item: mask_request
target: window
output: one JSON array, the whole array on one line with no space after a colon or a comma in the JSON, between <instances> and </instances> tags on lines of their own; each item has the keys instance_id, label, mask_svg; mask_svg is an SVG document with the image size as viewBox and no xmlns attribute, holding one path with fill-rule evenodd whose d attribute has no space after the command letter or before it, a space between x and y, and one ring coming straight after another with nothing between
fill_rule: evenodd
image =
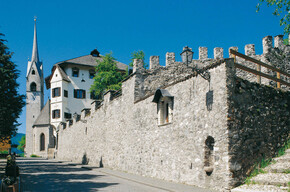
<instances>
[{"instance_id":1,"label":"window","mask_svg":"<svg viewBox=\"0 0 290 192\"><path fill-rule=\"evenodd\" d=\"M64 97L68 97L68 91L66 90L64 90Z\"/></svg>"},{"instance_id":2,"label":"window","mask_svg":"<svg viewBox=\"0 0 290 192\"><path fill-rule=\"evenodd\" d=\"M89 78L92 79L93 79L95 75L95 71L93 70L89 70Z\"/></svg>"},{"instance_id":3,"label":"window","mask_svg":"<svg viewBox=\"0 0 290 192\"><path fill-rule=\"evenodd\" d=\"M101 99L100 98L100 96L99 95L95 95L94 91L93 93L92 91L90 94L90 99L95 100Z\"/></svg>"},{"instance_id":4,"label":"window","mask_svg":"<svg viewBox=\"0 0 290 192\"><path fill-rule=\"evenodd\" d=\"M86 91L81 89L74 89L74 98L78 98L81 99L86 98Z\"/></svg>"},{"instance_id":5,"label":"window","mask_svg":"<svg viewBox=\"0 0 290 192\"><path fill-rule=\"evenodd\" d=\"M74 77L78 77L79 75L79 69L75 67L72 69L72 76Z\"/></svg>"},{"instance_id":6,"label":"window","mask_svg":"<svg viewBox=\"0 0 290 192\"><path fill-rule=\"evenodd\" d=\"M172 122L172 107L173 105L172 98L164 97L162 97L159 102L158 105L158 117L159 125L166 124Z\"/></svg>"},{"instance_id":7,"label":"window","mask_svg":"<svg viewBox=\"0 0 290 192\"><path fill-rule=\"evenodd\" d=\"M71 113L69 113L65 112L64 114L64 118L67 119L71 119L72 116Z\"/></svg>"},{"instance_id":8,"label":"window","mask_svg":"<svg viewBox=\"0 0 290 192\"><path fill-rule=\"evenodd\" d=\"M172 122L173 116L173 99L174 97L170 95L170 94L167 90L163 89L157 89L157 91L156 91L152 102L153 102L157 103L157 109L158 121L158 125L162 125L167 124Z\"/></svg>"},{"instance_id":9,"label":"window","mask_svg":"<svg viewBox=\"0 0 290 192\"><path fill-rule=\"evenodd\" d=\"M52 97L57 97L61 96L61 88L59 87L52 89Z\"/></svg>"},{"instance_id":10,"label":"window","mask_svg":"<svg viewBox=\"0 0 290 192\"><path fill-rule=\"evenodd\" d=\"M35 70L32 70L32 75L35 75Z\"/></svg>"},{"instance_id":11,"label":"window","mask_svg":"<svg viewBox=\"0 0 290 192\"><path fill-rule=\"evenodd\" d=\"M36 91L37 87L35 82L32 82L30 85L30 91Z\"/></svg>"},{"instance_id":12,"label":"window","mask_svg":"<svg viewBox=\"0 0 290 192\"><path fill-rule=\"evenodd\" d=\"M55 119L60 118L60 109L55 109L57 110L53 110L52 113L52 118Z\"/></svg>"},{"instance_id":13,"label":"window","mask_svg":"<svg viewBox=\"0 0 290 192\"><path fill-rule=\"evenodd\" d=\"M41 132L40 139L40 151L44 151L45 149L45 135L42 133Z\"/></svg>"}]
</instances>

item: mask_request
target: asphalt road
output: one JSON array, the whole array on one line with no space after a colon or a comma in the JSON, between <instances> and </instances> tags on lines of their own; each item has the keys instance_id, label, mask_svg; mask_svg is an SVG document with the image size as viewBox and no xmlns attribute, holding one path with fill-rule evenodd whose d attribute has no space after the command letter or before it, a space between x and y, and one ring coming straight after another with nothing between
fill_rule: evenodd
<instances>
[{"instance_id":1,"label":"asphalt road","mask_svg":"<svg viewBox=\"0 0 290 192\"><path fill-rule=\"evenodd\" d=\"M64 192L68 191L69 192L75 191L80 192L94 191L127 192L147 192L180 191L206 192L211 190L201 189L186 185L176 184L159 180L155 180L151 178L148 178L125 173L102 169L87 170L78 166L69 165L64 163L60 163L56 161L39 159L30 159L25 158L16 160L20 168L22 191L29 192L51 192L49 191L57 192L59 191Z\"/></svg>"}]
</instances>

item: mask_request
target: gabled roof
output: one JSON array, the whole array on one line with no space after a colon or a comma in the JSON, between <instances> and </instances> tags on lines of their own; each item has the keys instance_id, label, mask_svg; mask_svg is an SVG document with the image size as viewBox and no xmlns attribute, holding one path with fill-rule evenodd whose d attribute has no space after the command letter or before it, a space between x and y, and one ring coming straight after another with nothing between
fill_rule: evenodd
<instances>
[{"instance_id":1,"label":"gabled roof","mask_svg":"<svg viewBox=\"0 0 290 192\"><path fill-rule=\"evenodd\" d=\"M100 57L94 56L90 54L91 55L87 55L71 59L56 63L56 64L61 66L67 64L84 65L88 66L92 66L94 67L98 65L97 60L100 61L104 60ZM120 62L116 61L117 67L120 70L127 70L128 65L125 64Z\"/></svg>"},{"instance_id":2,"label":"gabled roof","mask_svg":"<svg viewBox=\"0 0 290 192\"><path fill-rule=\"evenodd\" d=\"M51 78L52 78L54 73L56 69L58 69L62 78L62 80L69 82L70 82L70 80L67 75L60 66L56 64L56 65L53 66L52 70L51 75L45 78L45 83L48 90L50 88L50 84Z\"/></svg>"},{"instance_id":3,"label":"gabled roof","mask_svg":"<svg viewBox=\"0 0 290 192\"><path fill-rule=\"evenodd\" d=\"M173 97L167 90L163 89L157 89L154 95L154 97L152 101L153 102L158 103L160 98L163 97L168 97L173 98Z\"/></svg>"},{"instance_id":4,"label":"gabled roof","mask_svg":"<svg viewBox=\"0 0 290 192\"><path fill-rule=\"evenodd\" d=\"M46 104L40 113L40 114L37 118L33 125L33 127L43 125L49 125L50 123L50 100L48 100Z\"/></svg>"}]
</instances>

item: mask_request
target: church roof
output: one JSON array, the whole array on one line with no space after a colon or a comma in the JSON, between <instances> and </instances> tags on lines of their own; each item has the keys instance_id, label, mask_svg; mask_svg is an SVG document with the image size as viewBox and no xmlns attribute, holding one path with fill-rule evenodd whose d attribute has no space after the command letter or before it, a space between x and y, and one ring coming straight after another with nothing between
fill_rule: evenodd
<instances>
[{"instance_id":1,"label":"church roof","mask_svg":"<svg viewBox=\"0 0 290 192\"><path fill-rule=\"evenodd\" d=\"M37 70L40 76L42 76L41 67L42 64L39 59L38 47L37 40L36 22L36 19L34 19L35 23L34 24L34 32L33 45L31 61L28 62L27 71L27 75L25 76L29 76L28 75L31 70L32 64L35 63Z\"/></svg>"},{"instance_id":2,"label":"church roof","mask_svg":"<svg viewBox=\"0 0 290 192\"><path fill-rule=\"evenodd\" d=\"M33 127L38 126L45 125L49 125L50 123L50 100L48 100L46 104L40 113L33 125Z\"/></svg>"}]
</instances>

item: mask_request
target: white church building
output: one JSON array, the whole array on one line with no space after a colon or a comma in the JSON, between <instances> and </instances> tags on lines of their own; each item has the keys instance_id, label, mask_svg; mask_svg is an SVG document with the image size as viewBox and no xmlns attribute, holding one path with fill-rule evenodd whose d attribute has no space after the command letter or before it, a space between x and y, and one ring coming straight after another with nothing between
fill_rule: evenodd
<instances>
[{"instance_id":1,"label":"white church building","mask_svg":"<svg viewBox=\"0 0 290 192\"><path fill-rule=\"evenodd\" d=\"M58 129L62 124L72 119L72 117L80 115L81 111L86 108L89 108L92 102L96 99L94 95L90 93L90 88L93 82L93 78L95 74L95 67L102 58L97 50L93 50L90 54L56 63L52 68L51 73L45 80L46 88L50 90L50 97L44 106L44 88L43 65L39 58L36 28L36 21L35 19L34 30L34 35L32 55L31 61L28 61L26 80L26 143L25 152L28 157L32 154L52 158L57 151ZM117 61L117 66L120 72L126 72L128 69L128 65L118 62Z\"/></svg>"}]
</instances>

